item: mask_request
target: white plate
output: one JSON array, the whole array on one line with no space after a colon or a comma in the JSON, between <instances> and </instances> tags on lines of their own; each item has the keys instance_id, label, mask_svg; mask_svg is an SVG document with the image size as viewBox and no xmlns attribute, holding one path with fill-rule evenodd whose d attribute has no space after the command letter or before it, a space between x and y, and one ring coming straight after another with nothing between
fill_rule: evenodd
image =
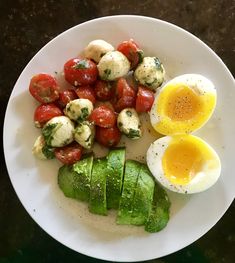
<instances>
[{"instance_id":1,"label":"white plate","mask_svg":"<svg viewBox=\"0 0 235 263\"><path fill-rule=\"evenodd\" d=\"M26 67L17 81L10 98L6 113L4 127L4 148L6 161L10 178L18 196L25 208L35 221L49 234L63 244L83 254L102 259L116 261L138 261L161 257L176 251L190 244L206 233L222 216L228 208L234 198L235 192L234 160L235 144L234 136L235 132L234 113L235 89L234 79L226 67L217 55L201 41L189 33L176 26L156 19L137 16L114 16L93 20L74 27L63 33L51 41L36 54ZM115 212L106 217L93 215L88 213L86 204L65 198L57 186L57 170L60 164L56 161L44 161L35 160L31 153L33 143L39 132L33 125L33 113L36 103L28 93L29 80L35 73L46 72L52 74L56 71L61 71L65 61L81 52L88 42L97 38L104 39L115 46L122 41L133 37L140 45L147 55L156 55L161 59L170 77L186 73L198 73L204 75L213 81L218 91L218 103L213 117L197 134L211 144L219 154L222 162L222 175L216 185L204 193L188 196L176 194L169 194L172 202L171 217L168 225L163 231L153 234L148 234L140 227L116 226L115 221ZM132 144L132 148L128 150L130 157L132 151L144 155L149 143L140 142Z\"/></svg>"}]
</instances>

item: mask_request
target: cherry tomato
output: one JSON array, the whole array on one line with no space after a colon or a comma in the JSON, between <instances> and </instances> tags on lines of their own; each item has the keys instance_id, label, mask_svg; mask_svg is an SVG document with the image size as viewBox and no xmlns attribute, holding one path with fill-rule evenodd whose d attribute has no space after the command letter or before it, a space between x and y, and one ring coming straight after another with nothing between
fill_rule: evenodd
<instances>
[{"instance_id":1,"label":"cherry tomato","mask_svg":"<svg viewBox=\"0 0 235 263\"><path fill-rule=\"evenodd\" d=\"M59 87L56 80L53 76L47 74L41 73L32 77L29 87L29 91L34 98L41 103L48 103L56 101L59 97Z\"/></svg>"},{"instance_id":2,"label":"cherry tomato","mask_svg":"<svg viewBox=\"0 0 235 263\"><path fill-rule=\"evenodd\" d=\"M93 84L96 80L98 75L98 72L96 64L92 61L88 59L77 58L73 58L66 62L64 66L64 74L65 78L71 85L76 86Z\"/></svg>"},{"instance_id":3,"label":"cherry tomato","mask_svg":"<svg viewBox=\"0 0 235 263\"><path fill-rule=\"evenodd\" d=\"M77 96L80 98L88 99L94 104L96 101L94 89L88 85L86 86L82 86L77 88L76 91Z\"/></svg>"},{"instance_id":4,"label":"cherry tomato","mask_svg":"<svg viewBox=\"0 0 235 263\"><path fill-rule=\"evenodd\" d=\"M55 157L61 162L64 164L70 165L75 163L80 160L80 159L82 155L82 146L75 142L72 143L66 146L62 147L56 148L54 154L55 152Z\"/></svg>"},{"instance_id":5,"label":"cherry tomato","mask_svg":"<svg viewBox=\"0 0 235 263\"><path fill-rule=\"evenodd\" d=\"M34 115L34 120L35 126L39 128L43 127L44 124L52 118L54 117L63 115L62 111L56 105L52 103L48 104L42 104L38 106L35 110Z\"/></svg>"},{"instance_id":6,"label":"cherry tomato","mask_svg":"<svg viewBox=\"0 0 235 263\"><path fill-rule=\"evenodd\" d=\"M148 89L149 88L141 87L141 85L138 89L138 91L136 101L136 111L140 113L141 112L146 112L150 111L151 108L154 101L154 92Z\"/></svg>"},{"instance_id":7,"label":"cherry tomato","mask_svg":"<svg viewBox=\"0 0 235 263\"><path fill-rule=\"evenodd\" d=\"M73 100L78 98L78 97L75 91L71 89L68 90L64 90L59 93L59 100L57 102L58 104L61 108L65 108L66 104Z\"/></svg>"},{"instance_id":8,"label":"cherry tomato","mask_svg":"<svg viewBox=\"0 0 235 263\"><path fill-rule=\"evenodd\" d=\"M130 41L125 41L118 45L117 50L125 55L131 63L131 68L134 68L142 61L143 57L143 51L139 49L138 45L135 43L133 39L128 40Z\"/></svg>"},{"instance_id":9,"label":"cherry tomato","mask_svg":"<svg viewBox=\"0 0 235 263\"><path fill-rule=\"evenodd\" d=\"M101 105L99 106L93 110L89 118L89 120L94 122L95 124L95 125L106 128L110 128L114 126L116 123L116 115L114 111L112 109L105 105Z\"/></svg>"},{"instance_id":10,"label":"cherry tomato","mask_svg":"<svg viewBox=\"0 0 235 263\"><path fill-rule=\"evenodd\" d=\"M117 145L119 142L121 138L121 133L117 127L116 124L114 127L108 128L104 128L97 126L96 131L96 141L102 145L107 147L111 147Z\"/></svg>"},{"instance_id":11,"label":"cherry tomato","mask_svg":"<svg viewBox=\"0 0 235 263\"><path fill-rule=\"evenodd\" d=\"M101 80L97 80L94 87L95 94L97 99L101 101L106 101L111 99L114 94L114 90L111 83L106 81Z\"/></svg>"},{"instance_id":12,"label":"cherry tomato","mask_svg":"<svg viewBox=\"0 0 235 263\"><path fill-rule=\"evenodd\" d=\"M135 107L136 93L134 89L130 86L124 78L120 78L117 82L117 85L116 89L117 93L117 98L118 98L115 104L114 103L114 107L117 112L119 112L123 109L129 107Z\"/></svg>"}]
</instances>

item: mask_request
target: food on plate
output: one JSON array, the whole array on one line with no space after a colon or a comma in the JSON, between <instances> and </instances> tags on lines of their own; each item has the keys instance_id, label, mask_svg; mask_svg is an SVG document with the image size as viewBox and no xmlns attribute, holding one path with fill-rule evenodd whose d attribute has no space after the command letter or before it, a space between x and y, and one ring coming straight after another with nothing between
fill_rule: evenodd
<instances>
[{"instance_id":1,"label":"food on plate","mask_svg":"<svg viewBox=\"0 0 235 263\"><path fill-rule=\"evenodd\" d=\"M95 128L94 124L88 121L84 121L80 123L79 122L74 131L74 137L75 141L85 148L85 149L89 149L93 146L95 134Z\"/></svg>"},{"instance_id":2,"label":"food on plate","mask_svg":"<svg viewBox=\"0 0 235 263\"><path fill-rule=\"evenodd\" d=\"M66 116L72 120L79 122L86 120L90 115L93 109L93 105L91 101L89 99L85 99L79 98L81 99L76 99L69 102L66 106L64 112Z\"/></svg>"},{"instance_id":3,"label":"food on plate","mask_svg":"<svg viewBox=\"0 0 235 263\"><path fill-rule=\"evenodd\" d=\"M47 145L53 147L61 147L67 145L73 141L74 128L74 124L68 117L64 116L57 116L59 117L54 117L45 124L42 130L42 134Z\"/></svg>"},{"instance_id":4,"label":"food on plate","mask_svg":"<svg viewBox=\"0 0 235 263\"><path fill-rule=\"evenodd\" d=\"M94 86L95 98L96 96L97 100L103 101L107 101L111 99L114 96L115 90L111 82L107 81L99 80L97 80Z\"/></svg>"},{"instance_id":5,"label":"food on plate","mask_svg":"<svg viewBox=\"0 0 235 263\"><path fill-rule=\"evenodd\" d=\"M147 152L147 163L150 170L158 182L171 191L182 193L195 193L203 191L212 186L218 179L220 175L221 167L220 159L214 149L207 143L198 137L191 135L174 135L162 137L151 144Z\"/></svg>"},{"instance_id":6,"label":"food on plate","mask_svg":"<svg viewBox=\"0 0 235 263\"><path fill-rule=\"evenodd\" d=\"M90 118L88 119L96 124L94 125L100 126L98 127L109 128L114 127L116 124L116 115L114 111L109 107L105 105L101 105L97 107L91 112Z\"/></svg>"},{"instance_id":7,"label":"food on plate","mask_svg":"<svg viewBox=\"0 0 235 263\"><path fill-rule=\"evenodd\" d=\"M212 114L215 108L217 95L216 90L212 82L203 76L198 74L185 74L175 78L166 83L158 92L151 110L150 117L151 123L155 130L160 133L166 135L181 133L190 133L200 128L205 124Z\"/></svg>"},{"instance_id":8,"label":"food on plate","mask_svg":"<svg viewBox=\"0 0 235 263\"><path fill-rule=\"evenodd\" d=\"M56 80L53 76L44 73L40 73L40 74L35 75L31 78L29 86L29 91L32 96L38 101L41 103L48 103L56 101L59 97L59 88L58 84Z\"/></svg>"},{"instance_id":9,"label":"food on plate","mask_svg":"<svg viewBox=\"0 0 235 263\"><path fill-rule=\"evenodd\" d=\"M90 100L94 105L96 102L96 98L94 90L94 88L89 85L85 85L87 86L79 86L75 91L78 97L82 99L86 99Z\"/></svg>"},{"instance_id":10,"label":"food on plate","mask_svg":"<svg viewBox=\"0 0 235 263\"><path fill-rule=\"evenodd\" d=\"M32 152L37 158L42 160L49 159L53 159L54 157L54 149L51 147L46 145L44 138L41 134L40 136L38 136L33 146Z\"/></svg>"},{"instance_id":11,"label":"food on plate","mask_svg":"<svg viewBox=\"0 0 235 263\"><path fill-rule=\"evenodd\" d=\"M37 128L42 128L46 122L50 120L50 119L54 117L63 115L63 114L60 108L56 106L56 105L52 103L47 103L49 104L42 104L38 106L35 110L34 115L34 123Z\"/></svg>"},{"instance_id":12,"label":"food on plate","mask_svg":"<svg viewBox=\"0 0 235 263\"><path fill-rule=\"evenodd\" d=\"M95 137L97 142L102 145L106 147L110 147L115 146L120 142L121 137L121 133L117 126L116 125L113 127L109 128L105 128L98 126L96 128L96 132Z\"/></svg>"},{"instance_id":13,"label":"food on plate","mask_svg":"<svg viewBox=\"0 0 235 263\"><path fill-rule=\"evenodd\" d=\"M103 56L99 62L97 66L99 74L99 77L104 80L113 81L121 77L126 76L130 69L130 63L127 58L127 57L122 54L121 52L117 51L110 51Z\"/></svg>"},{"instance_id":14,"label":"food on plate","mask_svg":"<svg viewBox=\"0 0 235 263\"><path fill-rule=\"evenodd\" d=\"M124 41L118 45L117 50L122 53L127 57L131 64L131 69L135 68L141 61L142 63L143 57L144 55L142 50L141 50L136 42L132 39L131 39L127 41Z\"/></svg>"},{"instance_id":15,"label":"food on plate","mask_svg":"<svg viewBox=\"0 0 235 263\"><path fill-rule=\"evenodd\" d=\"M96 65L92 60L84 58L72 58L65 63L64 68L64 76L66 80L67 81L72 85L76 87L76 86L83 85L88 85L92 84L96 81L98 74L97 66Z\"/></svg>"},{"instance_id":16,"label":"food on plate","mask_svg":"<svg viewBox=\"0 0 235 263\"><path fill-rule=\"evenodd\" d=\"M134 74L135 78L140 84L145 86L153 90L155 90L163 83L165 76L165 70L160 60L156 57L144 57L142 62L139 64L135 70Z\"/></svg>"},{"instance_id":17,"label":"food on plate","mask_svg":"<svg viewBox=\"0 0 235 263\"><path fill-rule=\"evenodd\" d=\"M133 139L137 139L141 137L142 136L141 125L140 120L136 111L134 108L124 108L119 114L117 120L117 124L120 131L124 133L127 137Z\"/></svg>"},{"instance_id":18,"label":"food on plate","mask_svg":"<svg viewBox=\"0 0 235 263\"><path fill-rule=\"evenodd\" d=\"M139 86L138 89L136 100L136 104L135 106L137 113L145 112L149 112L150 111L154 101L154 92L151 90L145 87Z\"/></svg>"},{"instance_id":19,"label":"food on plate","mask_svg":"<svg viewBox=\"0 0 235 263\"><path fill-rule=\"evenodd\" d=\"M125 148L117 148L109 151L108 156L100 158L93 158L93 156L88 156L72 165L65 165L60 168L58 174L58 184L65 196L79 200L88 202L90 212L95 214L104 215L108 215L108 209L113 208L118 209L116 220L117 224L137 225L144 226L146 231L151 232L155 232L159 231L165 227L169 220L169 213L170 203L166 191L157 184L148 168L145 164L132 160L125 160Z\"/></svg>"},{"instance_id":20,"label":"food on plate","mask_svg":"<svg viewBox=\"0 0 235 263\"><path fill-rule=\"evenodd\" d=\"M78 97L74 89L67 89L65 90L61 90L59 93L59 98L57 102L56 100L57 105L61 108L64 109L67 104L68 103L73 100L77 99Z\"/></svg>"},{"instance_id":21,"label":"food on plate","mask_svg":"<svg viewBox=\"0 0 235 263\"><path fill-rule=\"evenodd\" d=\"M108 52L110 51L114 51L114 47L109 43L101 39L97 39L90 42L85 49L84 52L85 57L94 60L97 64L103 56Z\"/></svg>"}]
</instances>

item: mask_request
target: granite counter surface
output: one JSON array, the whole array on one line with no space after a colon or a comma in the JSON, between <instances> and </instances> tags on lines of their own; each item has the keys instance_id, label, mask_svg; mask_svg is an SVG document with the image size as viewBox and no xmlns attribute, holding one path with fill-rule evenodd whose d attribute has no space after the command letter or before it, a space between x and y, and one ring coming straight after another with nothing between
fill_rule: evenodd
<instances>
[{"instance_id":1,"label":"granite counter surface","mask_svg":"<svg viewBox=\"0 0 235 263\"><path fill-rule=\"evenodd\" d=\"M229 0L215 1L217 0L179 1L173 0L169 1L151 0L140 1L110 0L83 1L63 0L36 1L24 0L0 0L0 94L1 116L1 137L5 111L10 94L17 79L22 70L39 49L43 47L47 42L65 30L84 21L103 16L121 14L133 14L154 17L173 23L187 30L197 36L212 48L223 60L231 72L235 77L235 0ZM1 141L0 190L0 263L17 262L100 262L103 261L90 258L75 252L60 244L43 231L31 218L24 209L17 197L10 182L4 160L3 149ZM230 263L235 262L235 203L233 202L229 209L218 223L205 235L189 246L171 255L162 258L149 261L162 263L175 262L209 262L218 263L223 262Z\"/></svg>"}]
</instances>

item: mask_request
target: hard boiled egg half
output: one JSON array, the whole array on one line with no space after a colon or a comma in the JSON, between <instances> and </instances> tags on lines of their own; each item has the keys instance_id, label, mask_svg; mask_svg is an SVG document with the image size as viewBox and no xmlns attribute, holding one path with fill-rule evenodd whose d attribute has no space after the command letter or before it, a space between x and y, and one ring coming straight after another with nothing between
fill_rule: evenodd
<instances>
[{"instance_id":1,"label":"hard boiled egg half","mask_svg":"<svg viewBox=\"0 0 235 263\"><path fill-rule=\"evenodd\" d=\"M190 133L200 128L205 124L212 114L216 105L216 101L217 95L215 87L211 81L203 76L198 74L185 74L174 78L164 85L157 93L150 114L151 123L155 130L161 134L168 135L182 133Z\"/></svg>"},{"instance_id":2,"label":"hard boiled egg half","mask_svg":"<svg viewBox=\"0 0 235 263\"><path fill-rule=\"evenodd\" d=\"M221 170L221 165L220 160L217 154L210 145L198 137L191 135L174 135L172 136L165 136L157 140L151 144L147 152L147 164L151 172L158 182L168 189L180 193L195 193L203 191L212 186L219 178Z\"/></svg>"}]
</instances>

